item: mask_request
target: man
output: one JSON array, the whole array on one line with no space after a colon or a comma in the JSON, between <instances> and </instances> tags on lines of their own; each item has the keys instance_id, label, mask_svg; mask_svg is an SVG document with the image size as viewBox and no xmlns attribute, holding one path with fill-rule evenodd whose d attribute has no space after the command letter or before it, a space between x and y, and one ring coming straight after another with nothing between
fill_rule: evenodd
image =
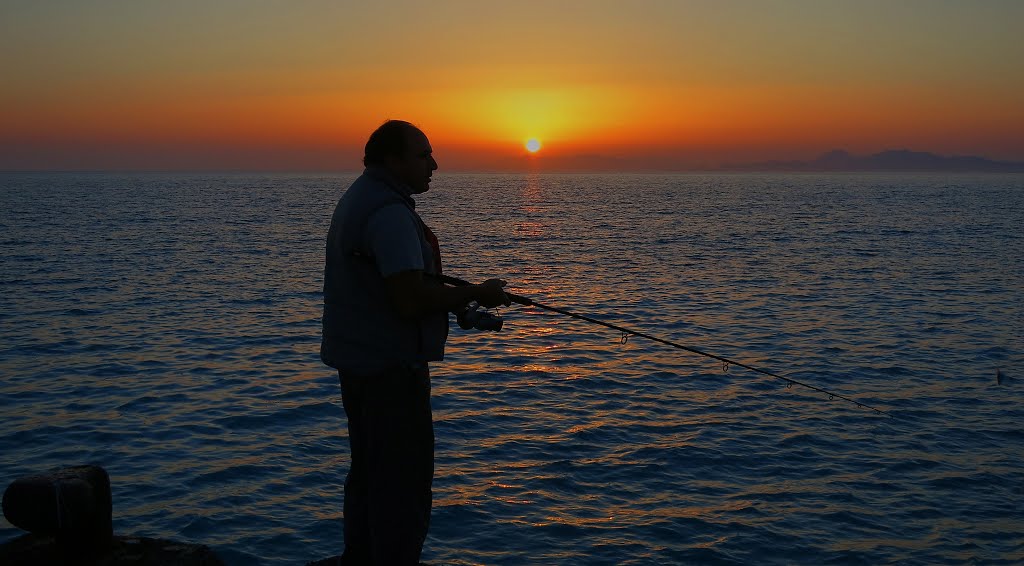
<instances>
[{"instance_id":1,"label":"man","mask_svg":"<svg viewBox=\"0 0 1024 566\"><path fill-rule=\"evenodd\" d=\"M351 447L351 467L345 483L343 564L417 564L429 524L434 440L430 404L428 362L442 359L448 328L448 313L458 311L474 300L487 307L511 303L502 289L506 282L496 279L466 287L446 287L434 276L442 272L436 237L417 215L412 195L426 192L437 165L427 136L409 122L389 120L372 133L365 147L364 172L343 195L335 209L327 239L321 359L338 370Z\"/></svg>"}]
</instances>

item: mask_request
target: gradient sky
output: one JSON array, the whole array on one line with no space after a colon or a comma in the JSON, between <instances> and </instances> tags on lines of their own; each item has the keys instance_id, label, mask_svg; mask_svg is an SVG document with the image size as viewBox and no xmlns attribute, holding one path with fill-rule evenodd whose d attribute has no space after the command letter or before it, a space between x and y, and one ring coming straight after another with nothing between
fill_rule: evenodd
<instances>
[{"instance_id":1,"label":"gradient sky","mask_svg":"<svg viewBox=\"0 0 1024 566\"><path fill-rule=\"evenodd\" d=\"M388 118L408 119L426 130L443 170L592 169L703 169L728 162L811 158L836 147L860 154L898 148L1024 161L1024 1L651 1L379 2L232 0L216 1L0 0L0 169L307 170L356 170L368 132ZM539 138L545 146L533 157L523 147L528 138Z\"/></svg>"}]
</instances>

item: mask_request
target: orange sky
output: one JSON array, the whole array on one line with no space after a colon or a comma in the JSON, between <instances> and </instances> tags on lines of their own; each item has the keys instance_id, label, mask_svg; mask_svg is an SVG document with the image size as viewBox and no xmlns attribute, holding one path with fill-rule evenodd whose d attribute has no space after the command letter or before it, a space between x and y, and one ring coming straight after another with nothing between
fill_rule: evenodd
<instances>
[{"instance_id":1,"label":"orange sky","mask_svg":"<svg viewBox=\"0 0 1024 566\"><path fill-rule=\"evenodd\" d=\"M1024 39L1017 26L1024 18L1024 2L869 1L631 2L390 2L373 7L330 1L120 2L97 0L54 3L9 2L0 7L0 169L357 170L366 135L385 118L403 118L419 124L430 137L443 170L597 169L622 170L711 168L726 162L811 158L835 147L861 154L896 148L1024 161ZM544 148L531 158L522 146L529 137L543 141Z\"/></svg>"}]
</instances>

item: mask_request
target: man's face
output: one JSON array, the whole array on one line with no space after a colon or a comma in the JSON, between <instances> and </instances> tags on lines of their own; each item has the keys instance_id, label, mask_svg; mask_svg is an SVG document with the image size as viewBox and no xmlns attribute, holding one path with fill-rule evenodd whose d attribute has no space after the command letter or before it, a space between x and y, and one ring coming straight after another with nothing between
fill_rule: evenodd
<instances>
[{"instance_id":1,"label":"man's face","mask_svg":"<svg viewBox=\"0 0 1024 566\"><path fill-rule=\"evenodd\" d=\"M432 172L438 168L437 163L432 156L432 149L426 135L416 129L406 133L407 153L401 158L391 158L389 167L392 173L401 181L409 186L414 194L426 192L429 188Z\"/></svg>"}]
</instances>

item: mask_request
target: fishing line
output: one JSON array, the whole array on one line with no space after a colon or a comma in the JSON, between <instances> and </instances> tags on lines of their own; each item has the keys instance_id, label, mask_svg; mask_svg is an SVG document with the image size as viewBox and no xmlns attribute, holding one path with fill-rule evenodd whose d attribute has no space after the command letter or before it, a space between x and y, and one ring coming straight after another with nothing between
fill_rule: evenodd
<instances>
[{"instance_id":1,"label":"fishing line","mask_svg":"<svg viewBox=\"0 0 1024 566\"><path fill-rule=\"evenodd\" d=\"M532 306L612 329L622 333L621 343L625 344L629 335L637 336L679 349L720 361L727 372L730 366L735 366L785 381L788 388L797 385L829 396L829 400L840 399L854 404L859 407L871 410L883 415L892 416L886 412L846 396L800 381L691 347L680 344L642 332L634 330L555 307L540 303L529 298L505 292L512 302L525 306ZM455 286L467 286L472 284L467 281L443 274L438 276L443 282Z\"/></svg>"}]
</instances>

